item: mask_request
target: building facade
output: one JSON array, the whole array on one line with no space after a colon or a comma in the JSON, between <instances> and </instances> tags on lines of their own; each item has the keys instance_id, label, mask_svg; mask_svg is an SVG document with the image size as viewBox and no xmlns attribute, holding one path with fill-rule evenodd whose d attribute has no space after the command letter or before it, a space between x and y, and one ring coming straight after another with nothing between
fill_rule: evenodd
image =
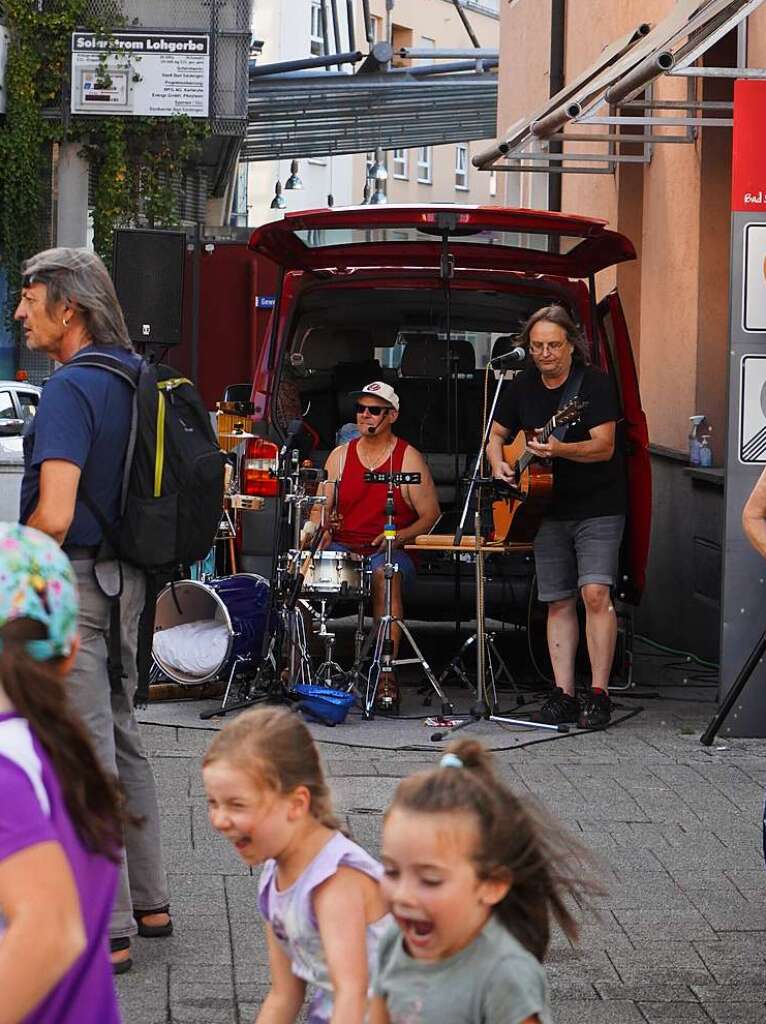
<instances>
[{"instance_id":1,"label":"building facade","mask_svg":"<svg viewBox=\"0 0 766 1024\"><path fill-rule=\"evenodd\" d=\"M496 176L478 173L471 163L472 154L481 149L481 142L391 150L384 156L387 172L387 198L389 203L460 203L491 205L498 204ZM375 41L389 38L395 50L401 47L421 49L471 49L471 41L451 0L397 0L388 13L386 0L370 0ZM482 48L497 49L499 40L500 0L482 0L464 4L465 13ZM362 196L368 167L375 155L371 153L354 157L354 179L358 202ZM405 59L394 57L394 67L432 63L428 58ZM362 38L363 23L358 19L357 38Z\"/></svg>"},{"instance_id":2,"label":"building facade","mask_svg":"<svg viewBox=\"0 0 766 1024\"><path fill-rule=\"evenodd\" d=\"M361 204L368 173L375 159L375 153L299 159L300 190L285 187L291 178L290 160L253 162L240 177L237 202L238 222L252 226L283 216L283 212L325 207L330 195L336 206ZM446 202L490 204L495 202L496 178L475 172L471 164L472 153L481 143L459 144L387 151L382 158L389 174L385 187L388 203ZM394 48L402 47L471 49L472 43L451 0L396 0L392 5L384 0L371 0L370 7L375 42L390 39ZM264 43L257 63L267 64L324 54L322 0L260 0L255 4L253 34ZM463 6L482 48L498 49L500 0L470 0ZM361 2L354 2L356 46L365 53L368 49ZM337 10L342 49L348 39L347 5L338 3ZM286 204L283 210L271 207L278 181ZM399 67L412 63L431 63L425 60L406 61L395 57L393 65ZM328 29L332 49L334 34L331 24ZM342 70L352 73L350 64Z\"/></svg>"},{"instance_id":3,"label":"building facade","mask_svg":"<svg viewBox=\"0 0 766 1024\"><path fill-rule=\"evenodd\" d=\"M589 174L504 173L498 189L502 203L547 208L550 204L569 213L601 217L633 240L639 259L599 275L600 295L618 286L630 330L652 445L655 499L652 551L647 594L637 620L639 627L659 640L715 658L719 634L723 493L727 408L731 166L732 132L728 125L701 127L650 127L655 136L690 133L685 145L654 143L646 149L643 161L617 163L611 173ZM676 0L513 0L502 5L498 136L539 109L561 88L585 73L616 40L659 23L675 9ZM713 42L697 62L707 69L766 66L766 8L756 9L744 23ZM678 105L675 110L652 108L652 114L692 114L679 106L693 99L725 104L733 99L733 78L660 75L644 96ZM713 426L713 471L693 471L687 464L689 417L703 413ZM576 132L585 140L590 132L618 129L572 123L563 132ZM584 140L569 148L593 152L595 146ZM561 45L560 66L555 66L555 38ZM551 79L564 72L554 89Z\"/></svg>"}]
</instances>

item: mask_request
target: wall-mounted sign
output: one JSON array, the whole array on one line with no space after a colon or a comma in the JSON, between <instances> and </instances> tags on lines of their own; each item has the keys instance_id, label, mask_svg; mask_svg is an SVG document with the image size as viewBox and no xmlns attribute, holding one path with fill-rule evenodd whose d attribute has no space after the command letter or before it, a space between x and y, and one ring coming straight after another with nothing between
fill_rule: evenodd
<instances>
[{"instance_id":1,"label":"wall-mounted sign","mask_svg":"<svg viewBox=\"0 0 766 1024\"><path fill-rule=\"evenodd\" d=\"M743 284L743 327L746 332L766 332L766 223L750 223L745 228L744 247L745 245Z\"/></svg>"},{"instance_id":2,"label":"wall-mounted sign","mask_svg":"<svg viewBox=\"0 0 766 1024\"><path fill-rule=\"evenodd\" d=\"M115 32L106 36L85 32L72 33L71 112L129 116L174 116L207 117L209 109L210 65L210 40L207 34L144 32Z\"/></svg>"},{"instance_id":3,"label":"wall-mounted sign","mask_svg":"<svg viewBox=\"0 0 766 1024\"><path fill-rule=\"evenodd\" d=\"M739 434L738 455L740 462L747 464L766 464L766 355L746 355L741 358Z\"/></svg>"},{"instance_id":4,"label":"wall-mounted sign","mask_svg":"<svg viewBox=\"0 0 766 1024\"><path fill-rule=\"evenodd\" d=\"M751 79L742 79L735 82L735 120L733 136L732 177L732 211L748 213L766 210L766 153L761 132L752 130L752 126L761 122L766 92L766 81Z\"/></svg>"}]
</instances>

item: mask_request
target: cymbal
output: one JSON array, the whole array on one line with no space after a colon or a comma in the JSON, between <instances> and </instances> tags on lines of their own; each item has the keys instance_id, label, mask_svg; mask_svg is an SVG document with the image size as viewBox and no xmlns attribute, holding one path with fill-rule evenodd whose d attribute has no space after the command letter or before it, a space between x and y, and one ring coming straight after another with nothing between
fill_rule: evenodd
<instances>
[{"instance_id":1,"label":"cymbal","mask_svg":"<svg viewBox=\"0 0 766 1024\"><path fill-rule=\"evenodd\" d=\"M234 439L245 440L254 438L258 435L248 432L243 431L241 432L228 432L219 434L219 438L224 439Z\"/></svg>"}]
</instances>

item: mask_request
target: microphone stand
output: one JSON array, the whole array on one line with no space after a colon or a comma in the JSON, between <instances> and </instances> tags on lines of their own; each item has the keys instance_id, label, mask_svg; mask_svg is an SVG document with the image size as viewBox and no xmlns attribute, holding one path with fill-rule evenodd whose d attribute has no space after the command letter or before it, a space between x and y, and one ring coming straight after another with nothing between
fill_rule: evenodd
<instances>
[{"instance_id":1,"label":"microphone stand","mask_svg":"<svg viewBox=\"0 0 766 1024\"><path fill-rule=\"evenodd\" d=\"M475 462L460 520L455 534L453 543L457 548L461 545L467 517L480 475L480 471L494 416L504 381L504 374L498 378L492 403L489 412L480 446ZM493 360L489 360L488 369L492 366Z\"/></svg>"},{"instance_id":2,"label":"microphone stand","mask_svg":"<svg viewBox=\"0 0 766 1024\"><path fill-rule=\"evenodd\" d=\"M497 697L493 679L492 694L488 692L486 679L487 669L486 655L487 646L484 580L484 550L481 532L481 516L480 501L478 500L474 515L475 532L474 541L476 597L476 666L477 670L476 699L466 719L456 726L435 732L430 737L431 741L438 742L446 738L456 731L483 720L526 728L532 728L562 733L570 732L568 725L553 725L498 715ZM478 453L458 528L454 540L455 549L460 550L465 524L473 494L491 482L488 478L480 478L480 469L504 379L504 375L499 378L485 427L481 446ZM487 369L493 365L491 359Z\"/></svg>"}]
</instances>

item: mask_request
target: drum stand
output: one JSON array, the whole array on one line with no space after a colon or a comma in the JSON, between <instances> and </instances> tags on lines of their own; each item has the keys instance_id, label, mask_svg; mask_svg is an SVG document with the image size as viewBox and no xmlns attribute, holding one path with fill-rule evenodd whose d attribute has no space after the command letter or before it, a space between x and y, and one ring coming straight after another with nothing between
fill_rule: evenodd
<instances>
[{"instance_id":1,"label":"drum stand","mask_svg":"<svg viewBox=\"0 0 766 1024\"><path fill-rule=\"evenodd\" d=\"M361 667L374 638L374 649L372 661L367 675L363 704L363 718L368 719L374 718L375 706L381 675L390 674L396 666L414 664L420 665L429 683L440 699L442 715L451 714L453 709L424 655L416 643L406 623L401 618L391 615L393 578L399 567L393 562L393 547L396 536L394 517L394 482L398 474L365 474L365 480L369 476L374 477L376 482L388 482L388 488L385 508L387 519L384 529L386 552L386 560L383 567L385 584L384 597L384 613L379 620L376 630L370 632L362 647L351 674L356 680L362 677ZM415 656L411 658L393 658L392 628L398 626L403 636L409 643ZM396 708L392 702L391 711ZM419 483L419 479L409 481ZM412 477L420 474L407 474Z\"/></svg>"},{"instance_id":2,"label":"drum stand","mask_svg":"<svg viewBox=\"0 0 766 1024\"><path fill-rule=\"evenodd\" d=\"M345 674L340 665L335 661L333 656L336 638L336 634L327 630L328 615L327 610L327 599L322 596L319 601L318 623L319 627L315 635L324 644L325 652L325 659L316 670L316 683L332 686L334 677Z\"/></svg>"}]
</instances>

